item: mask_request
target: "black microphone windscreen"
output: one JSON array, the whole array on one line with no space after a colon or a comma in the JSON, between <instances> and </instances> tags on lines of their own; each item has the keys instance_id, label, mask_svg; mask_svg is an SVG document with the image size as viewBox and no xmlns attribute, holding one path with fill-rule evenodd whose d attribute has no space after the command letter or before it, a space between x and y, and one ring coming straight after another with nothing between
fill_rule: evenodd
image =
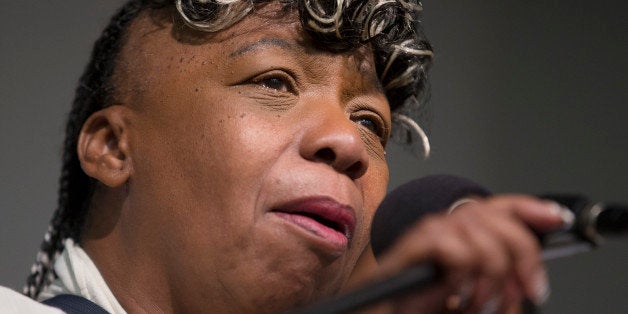
<instances>
[{"instance_id":1,"label":"black microphone windscreen","mask_svg":"<svg viewBox=\"0 0 628 314\"><path fill-rule=\"evenodd\" d=\"M602 235L624 235L628 234L628 206L617 204L605 204L604 208L598 215L596 221L596 228L598 233Z\"/></svg>"},{"instance_id":2,"label":"black microphone windscreen","mask_svg":"<svg viewBox=\"0 0 628 314\"><path fill-rule=\"evenodd\" d=\"M375 257L379 256L391 246L397 239L402 234L425 214L446 210L455 202L463 198L472 196L485 197L491 194L487 189L472 181L461 177L449 175L431 175L411 181L400 186L388 194L377 209L373 221L371 232L371 243Z\"/></svg>"}]
</instances>

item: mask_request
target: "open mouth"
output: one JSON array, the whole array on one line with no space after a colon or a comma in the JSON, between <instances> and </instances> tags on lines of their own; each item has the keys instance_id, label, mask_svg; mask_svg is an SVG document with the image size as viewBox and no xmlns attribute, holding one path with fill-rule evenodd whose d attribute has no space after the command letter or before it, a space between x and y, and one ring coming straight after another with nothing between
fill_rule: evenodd
<instances>
[{"instance_id":1,"label":"open mouth","mask_svg":"<svg viewBox=\"0 0 628 314\"><path fill-rule=\"evenodd\" d=\"M353 209L349 206L343 205L329 198L310 198L287 203L272 211L280 217L312 234L313 234L338 248L346 249L351 238L355 227L355 218Z\"/></svg>"}]
</instances>

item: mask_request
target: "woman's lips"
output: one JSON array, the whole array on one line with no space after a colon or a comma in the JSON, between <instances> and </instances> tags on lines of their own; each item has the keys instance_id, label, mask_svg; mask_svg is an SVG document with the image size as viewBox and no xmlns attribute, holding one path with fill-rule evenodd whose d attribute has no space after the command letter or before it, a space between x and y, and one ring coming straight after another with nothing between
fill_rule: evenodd
<instances>
[{"instance_id":1,"label":"woman's lips","mask_svg":"<svg viewBox=\"0 0 628 314\"><path fill-rule=\"evenodd\" d=\"M355 228L355 214L353 208L349 206L341 204L334 200L328 197L317 197L296 200L283 204L271 211L281 218L300 227L313 234L324 239L335 247L344 250L348 247L348 243L352 236Z\"/></svg>"}]
</instances>

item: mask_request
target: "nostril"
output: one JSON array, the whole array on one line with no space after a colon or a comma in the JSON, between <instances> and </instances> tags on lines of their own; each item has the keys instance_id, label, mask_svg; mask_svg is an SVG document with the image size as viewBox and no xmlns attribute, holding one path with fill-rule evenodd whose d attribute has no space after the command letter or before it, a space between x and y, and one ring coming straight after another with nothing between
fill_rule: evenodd
<instances>
[{"instance_id":1,"label":"nostril","mask_svg":"<svg viewBox=\"0 0 628 314\"><path fill-rule=\"evenodd\" d=\"M353 179L358 178L362 176L366 170L366 164L362 161L356 161L349 163L345 163L350 160L343 160L339 159L335 151L331 148L324 148L317 151L315 155L315 158L317 161L325 163L331 166L338 171L346 174Z\"/></svg>"},{"instance_id":2,"label":"nostril","mask_svg":"<svg viewBox=\"0 0 628 314\"><path fill-rule=\"evenodd\" d=\"M354 163L348 168L344 171L353 179L355 179L360 177L365 173L366 169L365 165L362 161L358 161Z\"/></svg>"},{"instance_id":3,"label":"nostril","mask_svg":"<svg viewBox=\"0 0 628 314\"><path fill-rule=\"evenodd\" d=\"M336 160L336 153L330 148L325 148L318 150L315 154L316 159L317 159L326 163L331 164Z\"/></svg>"}]
</instances>

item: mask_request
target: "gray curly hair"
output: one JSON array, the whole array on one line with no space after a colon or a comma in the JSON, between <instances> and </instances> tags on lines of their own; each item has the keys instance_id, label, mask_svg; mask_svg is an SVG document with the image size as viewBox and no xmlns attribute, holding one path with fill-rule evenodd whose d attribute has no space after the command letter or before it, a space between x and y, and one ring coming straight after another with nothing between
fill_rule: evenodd
<instances>
[{"instance_id":1,"label":"gray curly hair","mask_svg":"<svg viewBox=\"0 0 628 314\"><path fill-rule=\"evenodd\" d=\"M425 130L430 118L430 110L426 107L428 95L427 72L431 64L433 55L430 45L424 35L419 19L422 9L421 3L416 0L279 0L286 9L298 9L300 20L304 30L323 48L335 51L347 51L363 45L370 45L374 55L377 71L393 113L392 140L406 144L417 153L427 156L429 152L429 143ZM259 5L274 0L129 0L113 17L94 46L90 60L79 82L67 123L59 190L58 204L24 288L24 294L34 298L57 277L53 268L54 262L64 249L64 241L69 238L80 244L81 233L87 214L96 182L82 171L76 151L77 141L83 124L93 113L110 105L115 89L112 78L117 64L116 60L124 43L124 36L130 24L141 12L151 9L162 9L175 11L191 28L206 32L218 32L236 23Z\"/></svg>"}]
</instances>

